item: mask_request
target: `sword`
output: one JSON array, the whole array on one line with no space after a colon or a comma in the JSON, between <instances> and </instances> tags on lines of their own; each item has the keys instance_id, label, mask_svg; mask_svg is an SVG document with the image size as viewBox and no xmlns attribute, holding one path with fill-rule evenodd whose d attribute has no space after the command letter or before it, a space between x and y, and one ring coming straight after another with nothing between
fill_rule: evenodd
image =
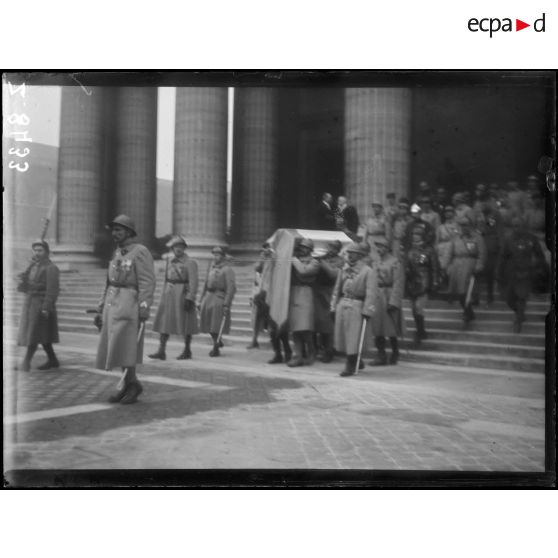
<instances>
[{"instance_id":1,"label":"sword","mask_svg":"<svg viewBox=\"0 0 558 558\"><path fill-rule=\"evenodd\" d=\"M363 348L365 334L366 328L366 320L364 317L362 320L361 326L361 330L359 342L359 346L355 368L355 375L358 375L361 360L361 356Z\"/></svg>"},{"instance_id":2,"label":"sword","mask_svg":"<svg viewBox=\"0 0 558 558\"><path fill-rule=\"evenodd\" d=\"M470 304L474 286L475 282L475 276L471 275L468 286L465 302L465 307L466 307Z\"/></svg>"},{"instance_id":3,"label":"sword","mask_svg":"<svg viewBox=\"0 0 558 558\"><path fill-rule=\"evenodd\" d=\"M226 320L226 315L224 312L223 315L220 326L218 336L216 341L216 345L219 346L221 343L221 339L223 332Z\"/></svg>"},{"instance_id":4,"label":"sword","mask_svg":"<svg viewBox=\"0 0 558 558\"><path fill-rule=\"evenodd\" d=\"M117 389L120 390L124 389L125 385L125 380L127 372L127 368L124 368L122 374L122 375L117 385ZM145 321L141 321L140 324L138 332L137 341L139 343L144 333L145 327Z\"/></svg>"}]
</instances>

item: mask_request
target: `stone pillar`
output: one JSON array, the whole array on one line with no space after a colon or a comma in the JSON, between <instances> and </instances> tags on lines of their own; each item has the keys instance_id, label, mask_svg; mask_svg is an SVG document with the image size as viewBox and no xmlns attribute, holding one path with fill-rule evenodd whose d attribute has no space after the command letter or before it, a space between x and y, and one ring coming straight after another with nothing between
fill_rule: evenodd
<instances>
[{"instance_id":1,"label":"stone pillar","mask_svg":"<svg viewBox=\"0 0 558 558\"><path fill-rule=\"evenodd\" d=\"M57 211L57 244L56 251L72 262L93 263L92 255L95 235L99 228L100 193L103 174L103 110L104 92L102 88L92 87L85 90L77 86L64 86L62 90Z\"/></svg>"},{"instance_id":2,"label":"stone pillar","mask_svg":"<svg viewBox=\"0 0 558 558\"><path fill-rule=\"evenodd\" d=\"M115 138L116 160L115 158L116 178L115 206L112 217L121 213L129 215L135 221L139 241L150 246L155 236L156 192L156 149L157 127L157 87L122 87L117 89L116 111L117 119Z\"/></svg>"},{"instance_id":3,"label":"stone pillar","mask_svg":"<svg viewBox=\"0 0 558 558\"><path fill-rule=\"evenodd\" d=\"M178 87L176 95L175 150L173 202L173 232L185 235L190 248L201 248L205 253L213 245L225 243L226 223L227 104L227 87Z\"/></svg>"},{"instance_id":4,"label":"stone pillar","mask_svg":"<svg viewBox=\"0 0 558 558\"><path fill-rule=\"evenodd\" d=\"M411 90L406 88L346 88L345 93L345 187L347 196L351 204L357 207L361 221L372 212L370 205L373 199L378 199L385 204L387 193L394 192L397 197L408 194L410 190L410 155L411 117Z\"/></svg>"},{"instance_id":5,"label":"stone pillar","mask_svg":"<svg viewBox=\"0 0 558 558\"><path fill-rule=\"evenodd\" d=\"M271 88L237 88L235 92L234 113L232 212L233 237L236 249L258 249L261 244L277 227L277 195L278 173L277 148L277 120L276 91Z\"/></svg>"}]
</instances>

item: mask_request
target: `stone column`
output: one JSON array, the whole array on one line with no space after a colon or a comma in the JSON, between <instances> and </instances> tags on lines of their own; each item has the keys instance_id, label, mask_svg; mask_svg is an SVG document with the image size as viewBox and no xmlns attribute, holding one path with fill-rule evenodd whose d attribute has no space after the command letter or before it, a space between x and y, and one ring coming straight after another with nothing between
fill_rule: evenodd
<instances>
[{"instance_id":1,"label":"stone column","mask_svg":"<svg viewBox=\"0 0 558 558\"><path fill-rule=\"evenodd\" d=\"M116 186L114 215L123 213L130 216L136 224L139 241L150 246L155 236L156 190L156 149L157 127L157 87L120 87L116 92L117 120L115 139L116 157L115 161L116 173Z\"/></svg>"},{"instance_id":2,"label":"stone column","mask_svg":"<svg viewBox=\"0 0 558 558\"><path fill-rule=\"evenodd\" d=\"M205 253L213 245L225 243L226 221L227 108L227 89L223 87L178 87L176 95L175 150L173 204L173 232L185 235L190 248L201 248Z\"/></svg>"},{"instance_id":3,"label":"stone column","mask_svg":"<svg viewBox=\"0 0 558 558\"><path fill-rule=\"evenodd\" d=\"M271 88L237 88L235 92L234 113L232 216L233 237L236 249L256 249L277 228L277 187L278 181L277 142L277 120L276 91Z\"/></svg>"},{"instance_id":4,"label":"stone column","mask_svg":"<svg viewBox=\"0 0 558 558\"><path fill-rule=\"evenodd\" d=\"M397 197L409 194L410 188L411 90L406 88L347 88L345 92L345 183L346 193L351 204L357 206L361 220L371 213L370 205L373 199L378 199L385 204L387 193L394 192Z\"/></svg>"},{"instance_id":5,"label":"stone column","mask_svg":"<svg viewBox=\"0 0 558 558\"><path fill-rule=\"evenodd\" d=\"M94 261L92 255L95 235L99 228L100 195L103 172L103 124L102 120L104 95L103 89L98 87L87 88L87 92L79 86L66 86L62 88L57 211L57 243L56 251L67 257L68 261L90 263Z\"/></svg>"}]
</instances>

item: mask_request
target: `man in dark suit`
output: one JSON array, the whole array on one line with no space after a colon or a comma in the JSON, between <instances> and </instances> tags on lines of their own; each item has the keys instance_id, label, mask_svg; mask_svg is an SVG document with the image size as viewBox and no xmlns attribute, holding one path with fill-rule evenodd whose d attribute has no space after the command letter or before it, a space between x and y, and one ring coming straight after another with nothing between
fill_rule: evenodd
<instances>
[{"instance_id":1,"label":"man in dark suit","mask_svg":"<svg viewBox=\"0 0 558 558\"><path fill-rule=\"evenodd\" d=\"M337 230L336 223L335 213L332 206L333 198L330 193L324 193L321 201L317 209L317 228L320 230Z\"/></svg>"},{"instance_id":2,"label":"man in dark suit","mask_svg":"<svg viewBox=\"0 0 558 558\"><path fill-rule=\"evenodd\" d=\"M338 205L337 210L338 220L337 225L337 229L346 233L351 239L356 240L356 237L359 226L359 220L358 213L355 207L348 204L346 196L339 196L337 200Z\"/></svg>"}]
</instances>

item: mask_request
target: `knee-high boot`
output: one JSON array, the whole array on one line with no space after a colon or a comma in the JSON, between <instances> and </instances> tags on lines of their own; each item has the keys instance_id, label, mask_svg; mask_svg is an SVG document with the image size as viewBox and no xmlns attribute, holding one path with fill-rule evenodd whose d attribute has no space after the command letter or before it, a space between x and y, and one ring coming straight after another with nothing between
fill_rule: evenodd
<instances>
[{"instance_id":1,"label":"knee-high boot","mask_svg":"<svg viewBox=\"0 0 558 558\"><path fill-rule=\"evenodd\" d=\"M398 361L399 354L398 341L397 337L390 337L391 353L389 361L389 364L396 364Z\"/></svg>"},{"instance_id":2,"label":"knee-high boot","mask_svg":"<svg viewBox=\"0 0 558 558\"><path fill-rule=\"evenodd\" d=\"M182 353L177 357L177 360L191 359L192 358L191 347L191 342L192 336L190 335L185 335L184 339L185 341L184 349Z\"/></svg>"},{"instance_id":3,"label":"knee-high boot","mask_svg":"<svg viewBox=\"0 0 558 558\"><path fill-rule=\"evenodd\" d=\"M346 360L345 367L339 375L342 377L353 376L356 372L356 366L358 355L354 354L355 355L347 355Z\"/></svg>"},{"instance_id":4,"label":"knee-high boot","mask_svg":"<svg viewBox=\"0 0 558 558\"><path fill-rule=\"evenodd\" d=\"M47 355L48 360L42 365L37 368L40 370L46 370L59 367L59 362L54 351L52 344L48 343L42 345Z\"/></svg>"},{"instance_id":5,"label":"knee-high boot","mask_svg":"<svg viewBox=\"0 0 558 558\"><path fill-rule=\"evenodd\" d=\"M316 356L316 347L314 341L316 335L312 332L304 332L304 341L306 352L306 358L304 364L308 365L312 365L314 363Z\"/></svg>"},{"instance_id":6,"label":"knee-high boot","mask_svg":"<svg viewBox=\"0 0 558 558\"><path fill-rule=\"evenodd\" d=\"M218 334L216 333L210 333L211 337L213 341L213 347L209 354L210 357L216 357L220 356L220 350L219 352L220 344L218 340Z\"/></svg>"},{"instance_id":7,"label":"knee-high boot","mask_svg":"<svg viewBox=\"0 0 558 558\"><path fill-rule=\"evenodd\" d=\"M37 348L37 344L32 344L27 347L25 355L21 365L20 366L20 370L27 372L31 369L30 368L31 361Z\"/></svg>"},{"instance_id":8,"label":"knee-high boot","mask_svg":"<svg viewBox=\"0 0 558 558\"><path fill-rule=\"evenodd\" d=\"M290 345L289 340L288 332L284 332L279 335L279 337L283 349L285 362L289 362L292 357L292 350Z\"/></svg>"},{"instance_id":9,"label":"knee-high boot","mask_svg":"<svg viewBox=\"0 0 558 558\"><path fill-rule=\"evenodd\" d=\"M288 364L289 367L296 367L301 366L305 364L303 357L304 345L304 333L300 332L293 332L293 340L295 348L295 352Z\"/></svg>"},{"instance_id":10,"label":"knee-high boot","mask_svg":"<svg viewBox=\"0 0 558 558\"><path fill-rule=\"evenodd\" d=\"M281 351L281 345L279 337L276 331L270 331L270 340L274 353L274 357L268 361L268 364L275 364L283 362Z\"/></svg>"},{"instance_id":11,"label":"knee-high boot","mask_svg":"<svg viewBox=\"0 0 558 558\"><path fill-rule=\"evenodd\" d=\"M373 366L381 366L387 364L387 358L385 348L386 344L385 337L381 336L377 336L375 339L375 343L377 350L377 355L375 359L370 364Z\"/></svg>"},{"instance_id":12,"label":"knee-high boot","mask_svg":"<svg viewBox=\"0 0 558 558\"><path fill-rule=\"evenodd\" d=\"M166 360L166 345L169 338L169 334L160 334L159 344L159 348L155 353L148 355L149 358L154 359Z\"/></svg>"}]
</instances>

